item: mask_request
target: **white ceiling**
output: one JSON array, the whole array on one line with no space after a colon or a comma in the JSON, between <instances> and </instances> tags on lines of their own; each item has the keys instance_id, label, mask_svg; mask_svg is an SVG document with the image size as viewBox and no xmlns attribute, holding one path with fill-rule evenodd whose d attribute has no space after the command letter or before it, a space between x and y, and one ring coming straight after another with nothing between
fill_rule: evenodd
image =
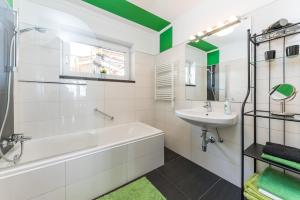
<instances>
[{"instance_id":1,"label":"white ceiling","mask_svg":"<svg viewBox=\"0 0 300 200\"><path fill-rule=\"evenodd\" d=\"M174 20L178 17L187 12L195 6L201 2L201 0L151 0L127 0L130 2L154 14L160 17L169 21L173 21Z\"/></svg>"}]
</instances>

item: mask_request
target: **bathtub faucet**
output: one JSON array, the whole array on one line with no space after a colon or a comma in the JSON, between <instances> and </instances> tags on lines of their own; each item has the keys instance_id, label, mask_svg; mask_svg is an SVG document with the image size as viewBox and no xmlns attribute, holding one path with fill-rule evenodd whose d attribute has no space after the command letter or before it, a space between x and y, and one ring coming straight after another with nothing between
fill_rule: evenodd
<instances>
[{"instance_id":1,"label":"bathtub faucet","mask_svg":"<svg viewBox=\"0 0 300 200\"><path fill-rule=\"evenodd\" d=\"M4 148L8 146L12 146L20 142L21 143L25 142L26 141L30 140L33 138L26 136L23 135L25 134L15 134L11 135L8 139L4 139L1 143L2 148Z\"/></svg>"},{"instance_id":2,"label":"bathtub faucet","mask_svg":"<svg viewBox=\"0 0 300 200\"><path fill-rule=\"evenodd\" d=\"M23 134L13 134L11 137L12 141L15 143L21 142L22 144L24 142L32 139L32 137L26 136Z\"/></svg>"},{"instance_id":3,"label":"bathtub faucet","mask_svg":"<svg viewBox=\"0 0 300 200\"><path fill-rule=\"evenodd\" d=\"M15 154L12 159L6 157L4 153L0 152L1 156L0 158L6 160L7 162L11 162L15 164L17 164L20 160L23 154L24 144L24 142L33 139L30 137L24 136L24 134L12 134L9 138L5 139L3 139L0 143L0 148L4 149L10 146L11 147L12 147L18 143L20 143L20 147L21 149L19 154Z\"/></svg>"}]
</instances>

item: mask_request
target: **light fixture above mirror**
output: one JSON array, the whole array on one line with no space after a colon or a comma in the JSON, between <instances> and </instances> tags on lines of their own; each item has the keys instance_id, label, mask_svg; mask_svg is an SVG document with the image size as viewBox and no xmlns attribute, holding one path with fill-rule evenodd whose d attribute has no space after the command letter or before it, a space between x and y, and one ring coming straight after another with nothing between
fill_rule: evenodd
<instances>
[{"instance_id":1,"label":"light fixture above mirror","mask_svg":"<svg viewBox=\"0 0 300 200\"><path fill-rule=\"evenodd\" d=\"M233 26L240 23L242 19L241 17L236 16L232 16L223 22L219 22L217 25L213 26L209 26L206 30L202 31L199 31L197 34L190 36L190 41L193 42L197 42L209 36L217 33L219 37L220 36L223 36L233 32L234 28Z\"/></svg>"}]
</instances>

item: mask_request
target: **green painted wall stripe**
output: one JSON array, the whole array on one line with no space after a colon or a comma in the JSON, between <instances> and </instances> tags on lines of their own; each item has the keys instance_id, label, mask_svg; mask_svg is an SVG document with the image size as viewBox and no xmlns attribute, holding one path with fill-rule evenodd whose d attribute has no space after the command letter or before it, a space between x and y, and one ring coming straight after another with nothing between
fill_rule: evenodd
<instances>
[{"instance_id":1,"label":"green painted wall stripe","mask_svg":"<svg viewBox=\"0 0 300 200\"><path fill-rule=\"evenodd\" d=\"M160 34L160 52L166 51L167 50L171 48L172 48L173 42L173 28L171 27L165 31L164 32Z\"/></svg>"},{"instance_id":2,"label":"green painted wall stripe","mask_svg":"<svg viewBox=\"0 0 300 200\"><path fill-rule=\"evenodd\" d=\"M211 52L207 54L207 65L209 66L219 64L220 58L220 51L218 50Z\"/></svg>"},{"instance_id":3,"label":"green painted wall stripe","mask_svg":"<svg viewBox=\"0 0 300 200\"><path fill-rule=\"evenodd\" d=\"M156 31L160 31L166 27L171 23L167 21L141 8L125 0L82 0L99 8L100 8L117 15L144 26Z\"/></svg>"},{"instance_id":4,"label":"green painted wall stripe","mask_svg":"<svg viewBox=\"0 0 300 200\"><path fill-rule=\"evenodd\" d=\"M189 45L202 50L206 52L211 51L217 49L218 49L218 47L203 40L201 40L197 42L190 42L188 43Z\"/></svg>"}]
</instances>

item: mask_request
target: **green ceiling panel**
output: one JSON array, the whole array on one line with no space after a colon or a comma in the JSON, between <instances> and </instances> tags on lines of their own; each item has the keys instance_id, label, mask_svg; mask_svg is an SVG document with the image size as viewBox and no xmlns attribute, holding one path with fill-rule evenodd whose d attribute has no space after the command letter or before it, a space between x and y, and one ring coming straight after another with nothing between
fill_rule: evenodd
<instances>
[{"instance_id":1,"label":"green ceiling panel","mask_svg":"<svg viewBox=\"0 0 300 200\"><path fill-rule=\"evenodd\" d=\"M82 0L97 7L105 10L112 13L124 18L137 23L141 25L149 28L156 31L160 31L170 24L171 23L167 21L141 8L125 0Z\"/></svg>"},{"instance_id":2,"label":"green ceiling panel","mask_svg":"<svg viewBox=\"0 0 300 200\"><path fill-rule=\"evenodd\" d=\"M172 48L173 42L173 29L172 27L168 29L167 30L160 34L160 52L166 51L167 50L171 48Z\"/></svg>"},{"instance_id":3,"label":"green ceiling panel","mask_svg":"<svg viewBox=\"0 0 300 200\"><path fill-rule=\"evenodd\" d=\"M189 45L197 48L202 50L206 52L211 51L217 49L218 49L218 47L203 40L201 40L197 42L192 42L188 43Z\"/></svg>"}]
</instances>

